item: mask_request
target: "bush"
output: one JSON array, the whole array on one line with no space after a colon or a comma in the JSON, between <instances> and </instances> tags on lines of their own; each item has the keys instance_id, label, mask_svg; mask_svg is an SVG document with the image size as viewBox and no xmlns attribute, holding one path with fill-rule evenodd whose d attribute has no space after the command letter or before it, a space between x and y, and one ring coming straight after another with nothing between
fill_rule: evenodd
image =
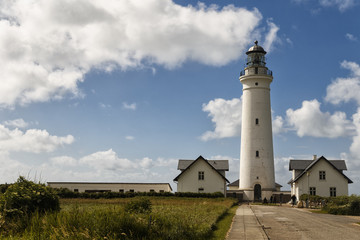
<instances>
[{"instance_id":1,"label":"bush","mask_svg":"<svg viewBox=\"0 0 360 240\"><path fill-rule=\"evenodd\" d=\"M142 198L144 197L137 199L131 201L125 205L125 211L131 213L150 213L152 209L152 205L150 200L147 198Z\"/></svg>"},{"instance_id":2,"label":"bush","mask_svg":"<svg viewBox=\"0 0 360 240\"><path fill-rule=\"evenodd\" d=\"M58 196L55 194L51 188L47 187L43 184L37 184L31 181L25 179L24 177L20 176L17 181L17 182L8 187L4 194L1 195L0 202L0 212L6 219L23 218L27 216L29 217L35 212L43 213L46 211L56 211L60 209L59 200Z\"/></svg>"},{"instance_id":3,"label":"bush","mask_svg":"<svg viewBox=\"0 0 360 240\"><path fill-rule=\"evenodd\" d=\"M360 214L360 199L358 198L353 200L350 203L349 209L349 213L350 215L354 215L359 216Z\"/></svg>"}]
</instances>

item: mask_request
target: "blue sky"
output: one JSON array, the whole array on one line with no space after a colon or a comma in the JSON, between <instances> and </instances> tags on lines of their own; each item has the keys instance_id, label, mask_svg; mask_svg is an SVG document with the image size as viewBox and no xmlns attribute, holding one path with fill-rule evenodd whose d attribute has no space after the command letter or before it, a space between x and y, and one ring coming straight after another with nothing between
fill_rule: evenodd
<instances>
[{"instance_id":1,"label":"blue sky","mask_svg":"<svg viewBox=\"0 0 360 240\"><path fill-rule=\"evenodd\" d=\"M195 159L200 155L209 159L228 159L230 163L229 181L238 179L239 170L242 87L237 77L244 66L245 52L257 39L267 52L267 66L275 73L271 88L276 176L276 181L289 190L287 183L291 176L288 167L288 159L311 159L313 154L331 159L345 159L348 167L346 174L355 182L349 186L350 193L359 194L360 180L360 19L358 15L360 4L354 0L298 0L278 1L256 0L221 1L178 1L160 0L138 1L77 1L17 0L0 2L0 61L1 65L0 82L0 182L13 182L20 174L43 181L112 181L135 182L169 182L176 189L172 179L178 175L177 159Z\"/></svg>"}]
</instances>

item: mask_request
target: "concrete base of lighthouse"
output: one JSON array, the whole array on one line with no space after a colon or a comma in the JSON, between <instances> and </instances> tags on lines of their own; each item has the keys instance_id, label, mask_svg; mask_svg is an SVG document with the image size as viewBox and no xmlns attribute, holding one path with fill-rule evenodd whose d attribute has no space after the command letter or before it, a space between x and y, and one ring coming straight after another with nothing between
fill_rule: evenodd
<instances>
[{"instance_id":1,"label":"concrete base of lighthouse","mask_svg":"<svg viewBox=\"0 0 360 240\"><path fill-rule=\"evenodd\" d=\"M246 201L257 202L261 202L266 198L269 203L271 197L276 191L276 189L272 189L268 190L265 189L261 191L261 196L259 197L254 190L245 190L239 189L243 191L243 200Z\"/></svg>"}]
</instances>

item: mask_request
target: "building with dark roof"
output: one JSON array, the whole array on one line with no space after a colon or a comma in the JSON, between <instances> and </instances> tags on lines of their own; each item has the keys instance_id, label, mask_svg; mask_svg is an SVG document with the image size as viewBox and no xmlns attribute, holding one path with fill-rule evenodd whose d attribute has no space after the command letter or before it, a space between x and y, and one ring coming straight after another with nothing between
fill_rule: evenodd
<instances>
[{"instance_id":1,"label":"building with dark roof","mask_svg":"<svg viewBox=\"0 0 360 240\"><path fill-rule=\"evenodd\" d=\"M291 186L291 194L296 196L298 200L302 194L318 195L326 197L335 196L348 195L348 184L353 182L342 172L347 169L346 164L344 160L329 160L322 156L319 159L315 154L313 160L290 160L289 165L289 171L292 171L292 179L288 182Z\"/></svg>"},{"instance_id":2,"label":"building with dark roof","mask_svg":"<svg viewBox=\"0 0 360 240\"><path fill-rule=\"evenodd\" d=\"M200 156L194 160L179 160L178 164L178 168L181 172L178 176L174 178L174 181L177 182L177 192L194 192L207 193L222 192L225 196L226 192L226 184L230 182L226 179L225 172L229 170L229 165L228 160L208 160Z\"/></svg>"},{"instance_id":3,"label":"building with dark roof","mask_svg":"<svg viewBox=\"0 0 360 240\"><path fill-rule=\"evenodd\" d=\"M55 188L66 188L72 191L77 192L124 192L122 193L129 192L172 192L172 189L169 183L137 183L115 182L47 182L48 186Z\"/></svg>"}]
</instances>

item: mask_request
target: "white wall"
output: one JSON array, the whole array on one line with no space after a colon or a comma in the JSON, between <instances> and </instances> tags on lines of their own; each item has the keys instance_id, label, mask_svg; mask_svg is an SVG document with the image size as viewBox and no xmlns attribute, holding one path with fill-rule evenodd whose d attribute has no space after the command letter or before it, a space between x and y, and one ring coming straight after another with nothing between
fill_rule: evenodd
<instances>
[{"instance_id":1,"label":"white wall","mask_svg":"<svg viewBox=\"0 0 360 240\"><path fill-rule=\"evenodd\" d=\"M309 176L306 174L301 177L295 184L295 192L297 199L303 194L308 194L309 187L316 187L316 195L327 197L331 196L330 195L330 187L336 187L336 196L348 195L348 180L341 174L336 170L327 162L325 160L321 160L314 166L313 166L309 172ZM319 178L319 171L326 171L326 180L320 180Z\"/></svg>"},{"instance_id":2,"label":"white wall","mask_svg":"<svg viewBox=\"0 0 360 240\"><path fill-rule=\"evenodd\" d=\"M203 160L198 160L178 178L177 189L178 192L199 192L199 188L203 188L205 193L222 192L225 196L226 186L226 182L217 171L210 167L208 163ZM198 171L204 171L204 180L198 180Z\"/></svg>"},{"instance_id":3,"label":"white wall","mask_svg":"<svg viewBox=\"0 0 360 240\"><path fill-rule=\"evenodd\" d=\"M263 191L275 191L275 181L274 166L273 147L271 115L270 96L270 84L273 78L268 75L255 74L245 75L240 77L240 80L243 85L242 127L241 132L240 174L240 181L239 188L245 191L244 199L249 200L253 200L253 191L255 184L260 184ZM256 151L259 151L259 157L256 157ZM259 120L258 124L255 123L255 119Z\"/></svg>"}]
</instances>

